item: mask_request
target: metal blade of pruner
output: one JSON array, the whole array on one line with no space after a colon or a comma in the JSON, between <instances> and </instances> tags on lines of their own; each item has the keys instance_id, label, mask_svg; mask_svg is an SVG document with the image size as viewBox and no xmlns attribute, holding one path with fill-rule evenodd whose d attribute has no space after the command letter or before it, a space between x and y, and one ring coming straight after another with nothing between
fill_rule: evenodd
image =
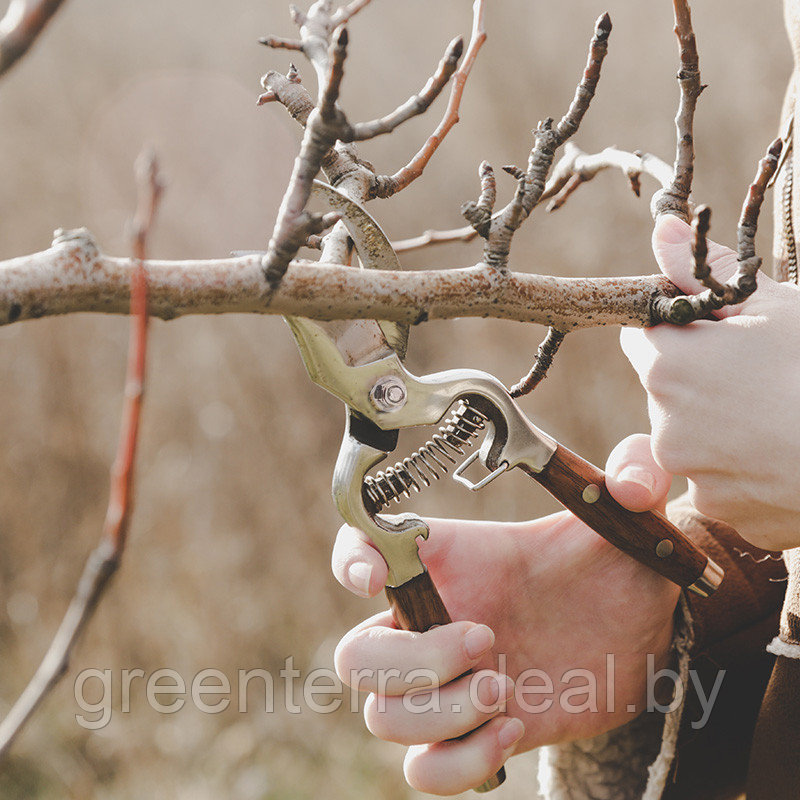
<instances>
[{"instance_id":1,"label":"metal blade of pruner","mask_svg":"<svg viewBox=\"0 0 800 800\"><path fill-rule=\"evenodd\" d=\"M339 394L333 386L326 385L325 376L331 372L331 364L327 356L331 344L335 346L345 364L353 367L375 361L396 354L401 360L405 358L408 340L408 325L389 321L357 320L314 321L300 317L284 317L294 334L311 378L335 394ZM352 241L362 268L396 270L401 268L398 258L387 237L376 221L357 203L327 184L315 180L311 197L329 210L339 213Z\"/></svg>"}]
</instances>

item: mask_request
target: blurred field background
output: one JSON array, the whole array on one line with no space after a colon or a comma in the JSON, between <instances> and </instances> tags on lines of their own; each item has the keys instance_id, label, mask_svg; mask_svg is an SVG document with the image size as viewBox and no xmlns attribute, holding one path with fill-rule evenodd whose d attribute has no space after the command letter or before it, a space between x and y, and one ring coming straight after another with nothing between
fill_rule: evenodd
<instances>
[{"instance_id":1,"label":"blurred field background","mask_svg":"<svg viewBox=\"0 0 800 800\"><path fill-rule=\"evenodd\" d=\"M135 689L131 713L120 714L117 691L111 725L94 735L78 727L71 683L80 669L170 669L189 677L209 666L235 677L237 669L265 668L276 674L289 654L302 672L331 664L334 644L348 628L383 605L350 597L333 579L327 566L338 521L328 490L344 421L339 403L308 382L287 327L277 317L231 316L154 321L135 513L126 560L75 657L70 673L28 728L0 773L3 798L228 798L235 800L377 797L395 800L417 797L401 779L402 748L373 740L357 714L262 713L201 714L187 707L173 715L158 715ZM268 51L255 44L259 35L294 35L284 0L69 1L28 56L0 85L0 258L47 248L53 228L87 225L108 253L127 253L123 227L136 199L131 164L144 143L157 148L169 185L150 251L159 258L210 257L266 245L300 136L281 106L255 107L260 75L271 68L285 70L291 54L311 88L314 74L299 55ZM85 315L17 324L0 330L0 712L8 708L39 662L100 531L118 426L127 336L126 319ZM422 179L396 198L371 207L393 239L462 224L458 206L477 193L477 164L525 163L537 119L562 114L574 91L595 17L609 9L615 26L599 92L575 142L591 152L611 144L672 158L676 57L669 0L573 0L559 4L509 0L489 4L488 39L466 91L460 121ZM696 126L697 198L714 206L714 237L731 244L741 199L767 142L774 136L790 60L778 1L695 2L694 14L705 83ZM558 215L537 212L515 240L511 267L560 275L604 275L652 273L648 201L634 199L620 175L608 173L582 189ZM354 120L382 115L420 87L454 34L470 32L469 0L376 0L353 23L343 102ZM621 437L648 427L642 394L611 329L582 332L568 338L549 379L524 405L544 429L599 464ZM489 369L509 384L526 371L544 330L506 321L435 322L413 330L409 363L414 372L462 366ZM445 484L419 498L412 507L429 514L521 519L556 510L553 502L523 477L511 475L476 496ZM414 152L442 113L443 99L426 115L361 150L383 172L392 172ZM478 260L480 245L432 248L404 259L412 267L465 265ZM497 800L535 796L535 757L514 758ZM761 254L770 256L768 211L762 229ZM512 181L498 178L503 198L511 195Z\"/></svg>"}]
</instances>

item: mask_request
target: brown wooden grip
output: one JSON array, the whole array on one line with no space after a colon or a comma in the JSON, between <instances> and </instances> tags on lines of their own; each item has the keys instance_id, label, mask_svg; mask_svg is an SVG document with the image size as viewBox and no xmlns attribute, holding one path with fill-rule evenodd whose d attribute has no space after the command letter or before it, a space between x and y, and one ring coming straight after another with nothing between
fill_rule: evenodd
<instances>
[{"instance_id":1,"label":"brown wooden grip","mask_svg":"<svg viewBox=\"0 0 800 800\"><path fill-rule=\"evenodd\" d=\"M682 587L692 587L703 575L710 562L706 554L696 546L661 514L653 511L631 512L615 501L606 488L605 473L563 446L558 445L555 453L541 473L525 470L567 508L604 538L624 552Z\"/></svg>"},{"instance_id":2,"label":"brown wooden grip","mask_svg":"<svg viewBox=\"0 0 800 800\"><path fill-rule=\"evenodd\" d=\"M449 624L452 620L427 570L399 587L387 586L385 591L397 625L405 630L424 632L435 626ZM474 790L481 792L487 792L502 784L506 777L505 768L501 767L495 775Z\"/></svg>"}]
</instances>

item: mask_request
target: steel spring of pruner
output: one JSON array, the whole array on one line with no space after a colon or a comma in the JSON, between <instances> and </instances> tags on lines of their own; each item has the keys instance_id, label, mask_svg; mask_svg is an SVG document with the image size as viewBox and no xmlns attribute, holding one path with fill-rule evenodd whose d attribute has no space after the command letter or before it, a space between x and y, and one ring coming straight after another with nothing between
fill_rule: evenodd
<instances>
[{"instance_id":1,"label":"steel spring of pruner","mask_svg":"<svg viewBox=\"0 0 800 800\"><path fill-rule=\"evenodd\" d=\"M471 447L479 432L485 429L488 418L463 399L456 411L440 427L436 434L414 453L375 475L365 477L363 489L365 497L376 513L388 506L393 500L399 503L401 496L409 497L412 489L418 492L431 485L431 479L440 480L440 473L447 474L450 466L458 463L452 454L463 456L466 448Z\"/></svg>"}]
</instances>

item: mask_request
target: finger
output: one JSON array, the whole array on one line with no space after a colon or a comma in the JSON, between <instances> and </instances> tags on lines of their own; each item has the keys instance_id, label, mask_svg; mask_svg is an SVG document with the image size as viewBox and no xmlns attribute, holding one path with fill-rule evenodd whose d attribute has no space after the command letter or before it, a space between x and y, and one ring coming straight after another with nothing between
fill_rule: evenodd
<instances>
[{"instance_id":1,"label":"finger","mask_svg":"<svg viewBox=\"0 0 800 800\"><path fill-rule=\"evenodd\" d=\"M430 689L447 683L472 668L494 645L494 633L487 626L465 621L461 621L437 627L423 633L400 630L391 626L390 612L383 612L361 624L346 634L337 647L334 658L335 668L341 680L354 689L388 695L402 695L410 689Z\"/></svg>"},{"instance_id":2,"label":"finger","mask_svg":"<svg viewBox=\"0 0 800 800\"><path fill-rule=\"evenodd\" d=\"M650 436L643 434L634 434L621 441L609 455L606 466L606 483L609 491L616 500L631 511L639 512L655 509L664 512L672 476L657 464L652 454Z\"/></svg>"},{"instance_id":3,"label":"finger","mask_svg":"<svg viewBox=\"0 0 800 800\"><path fill-rule=\"evenodd\" d=\"M692 228L673 214L665 214L657 219L653 232L652 241L653 252L662 272L686 294L696 294L706 289L694 276L694 262L691 251ZM707 261L715 278L724 283L735 274L738 264L738 254L728 247L709 241ZM772 291L776 284L764 272L758 272L758 288L756 294L761 296ZM731 306L727 306L714 313L719 317L736 315L746 309L746 303Z\"/></svg>"},{"instance_id":4,"label":"finger","mask_svg":"<svg viewBox=\"0 0 800 800\"><path fill-rule=\"evenodd\" d=\"M370 597L376 595L384 587L388 573L387 565L382 557L365 534L351 526L343 525L338 532L333 549L331 566L334 576L348 590L361 597Z\"/></svg>"},{"instance_id":5,"label":"finger","mask_svg":"<svg viewBox=\"0 0 800 800\"><path fill-rule=\"evenodd\" d=\"M463 739L424 745L412 746L407 752L404 764L404 772L408 783L417 790L439 795L448 795L466 791L480 785L492 776L513 753L516 745L524 734L524 726L520 719L503 716L494 719Z\"/></svg>"},{"instance_id":6,"label":"finger","mask_svg":"<svg viewBox=\"0 0 800 800\"><path fill-rule=\"evenodd\" d=\"M514 683L509 677L490 670L483 670L472 675L466 675L435 691L407 694L401 697L371 694L365 705L364 714L367 727L376 737L408 746L460 737L479 727L501 712L506 702L514 693Z\"/></svg>"}]
</instances>

